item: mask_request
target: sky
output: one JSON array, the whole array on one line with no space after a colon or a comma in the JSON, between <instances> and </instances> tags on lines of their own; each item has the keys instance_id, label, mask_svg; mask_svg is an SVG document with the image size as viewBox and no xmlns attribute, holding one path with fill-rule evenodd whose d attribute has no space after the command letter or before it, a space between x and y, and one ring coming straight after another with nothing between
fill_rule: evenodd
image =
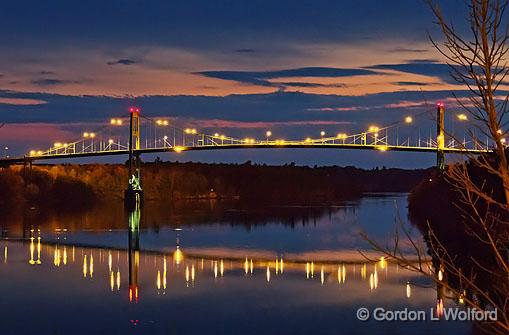
<instances>
[{"instance_id":1,"label":"sky","mask_svg":"<svg viewBox=\"0 0 509 335\"><path fill-rule=\"evenodd\" d=\"M445 101L452 112L458 109L451 95L466 96L465 90L451 79L447 65L430 43L428 33L440 42L441 36L425 3L419 0L301 1L133 1L43 1L28 0L5 2L0 13L0 111L0 143L11 156L23 155L32 149L47 149L56 141L72 141L85 130L98 128L112 117L126 117L128 105L140 105L144 116L167 118L182 127L188 125L210 134L219 132L234 136L263 137L267 129L281 137L299 139L320 133L359 132L374 123L382 125L400 120L407 115L420 115L437 101ZM164 160L242 162L247 160L274 164L293 163L310 165L353 165L370 168L377 166L410 167L426 167L434 164L434 155L323 150L258 150L208 153L188 153L184 156L161 156ZM465 11L463 0L442 1L444 13L457 21L460 31ZM429 118L422 121L422 130L426 135L432 125Z\"/></svg>"}]
</instances>

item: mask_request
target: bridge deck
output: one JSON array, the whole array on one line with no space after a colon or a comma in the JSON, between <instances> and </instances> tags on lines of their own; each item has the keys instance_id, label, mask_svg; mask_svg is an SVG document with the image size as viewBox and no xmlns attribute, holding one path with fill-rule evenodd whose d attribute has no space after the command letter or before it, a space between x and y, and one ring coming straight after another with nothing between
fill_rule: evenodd
<instances>
[{"instance_id":1,"label":"bridge deck","mask_svg":"<svg viewBox=\"0 0 509 335\"><path fill-rule=\"evenodd\" d=\"M191 146L178 146L174 147L170 146L154 148L145 148L134 151L138 154L163 153L178 153L184 151L199 151L220 150L243 149L281 149L285 148L326 149L342 149L365 150L387 151L410 152L418 152L437 153L437 147L397 146L380 144L354 144L332 143L296 143L288 142L276 144L268 143L238 144L203 145ZM124 149L120 150L112 150L95 151L87 152L47 154L8 158L4 158L0 159L0 165L4 166L16 164L21 164L27 161L33 161L59 159L124 155L128 155L129 151ZM443 153L470 154L479 154L487 152L489 150L481 149L444 148Z\"/></svg>"}]
</instances>

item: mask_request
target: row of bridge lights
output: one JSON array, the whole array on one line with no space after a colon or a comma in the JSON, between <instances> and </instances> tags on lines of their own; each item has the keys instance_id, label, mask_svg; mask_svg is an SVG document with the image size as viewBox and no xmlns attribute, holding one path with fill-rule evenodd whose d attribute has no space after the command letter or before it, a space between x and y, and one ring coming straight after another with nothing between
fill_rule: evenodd
<instances>
[{"instance_id":1,"label":"row of bridge lights","mask_svg":"<svg viewBox=\"0 0 509 335\"><path fill-rule=\"evenodd\" d=\"M110 125L119 126L123 125L123 120L118 118L111 118ZM370 126L367 131L373 134L374 137L378 137L379 127L375 126ZM169 121L164 119L159 119L154 122L159 126L169 126ZM83 132L83 138L88 139L88 138L93 139L97 135L93 132ZM68 143L55 142L54 145L55 149L68 147ZM194 128L187 128L183 130L187 134L197 134L197 130ZM223 134L215 133L213 137L224 141L227 137ZM467 121L468 119L467 115L463 114L458 114L457 119L461 121ZM344 133L338 133L336 137L338 139L343 140L347 139L348 135ZM246 138L242 141L247 144L253 144L257 141L252 138ZM403 121L407 124L413 123L413 118L410 116L406 116ZM31 150L29 155L43 155L42 151ZM265 133L267 142L268 142L273 132L269 130ZM277 144L284 144L286 140L279 139L274 142ZM306 144L313 142L313 140L309 137L305 139ZM326 133L323 129L320 133L322 139L325 137ZM114 139L109 139L108 141L109 145L114 143ZM168 140L168 137L164 135L164 140ZM502 143L506 142L505 138L503 138ZM501 135L501 129L497 132Z\"/></svg>"}]
</instances>

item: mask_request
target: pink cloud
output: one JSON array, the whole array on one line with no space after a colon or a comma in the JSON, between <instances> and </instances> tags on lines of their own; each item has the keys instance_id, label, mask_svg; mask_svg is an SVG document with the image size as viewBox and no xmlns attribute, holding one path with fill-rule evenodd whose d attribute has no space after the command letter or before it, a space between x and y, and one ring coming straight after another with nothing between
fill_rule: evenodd
<instances>
[{"instance_id":1,"label":"pink cloud","mask_svg":"<svg viewBox=\"0 0 509 335\"><path fill-rule=\"evenodd\" d=\"M47 123L7 123L0 130L0 141L8 141L40 143L46 143L57 139L60 140L66 140L71 139L74 135L69 131L62 129L62 125Z\"/></svg>"},{"instance_id":2,"label":"pink cloud","mask_svg":"<svg viewBox=\"0 0 509 335\"><path fill-rule=\"evenodd\" d=\"M31 105L37 105L46 104L47 102L48 101L34 99L22 98L4 98L0 97L0 104L18 105L22 106Z\"/></svg>"}]
</instances>

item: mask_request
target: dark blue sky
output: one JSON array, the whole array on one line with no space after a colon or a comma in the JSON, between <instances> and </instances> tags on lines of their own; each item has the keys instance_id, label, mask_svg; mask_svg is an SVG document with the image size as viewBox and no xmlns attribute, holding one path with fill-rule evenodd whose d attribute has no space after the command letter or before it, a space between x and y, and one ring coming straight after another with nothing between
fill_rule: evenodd
<instances>
[{"instance_id":1,"label":"dark blue sky","mask_svg":"<svg viewBox=\"0 0 509 335\"><path fill-rule=\"evenodd\" d=\"M209 133L220 131L230 135L260 137L268 128L287 138L312 136L324 128L327 132L357 132L374 123L382 125L421 113L437 100L448 101L448 110L458 110L452 99L452 91L463 97L466 93L450 79L447 66L428 41L428 32L440 39L430 11L422 1L371 1L25 1L4 3L0 12L0 120L7 123L0 131L0 144L10 146L11 155L22 154L33 148L44 149L56 140L70 141L83 131L100 125L113 117L125 115L127 106L133 103L140 105L145 115L167 117L182 126L191 125ZM327 164L373 166L424 166L433 164L434 156L412 157L402 154L372 155L354 152L304 152L228 153L222 155L192 154L192 160L258 161L281 163L293 161L303 164ZM463 1L443 1L445 13L457 20L460 28L465 11ZM434 125L428 120L421 123L424 134Z\"/></svg>"}]
</instances>

